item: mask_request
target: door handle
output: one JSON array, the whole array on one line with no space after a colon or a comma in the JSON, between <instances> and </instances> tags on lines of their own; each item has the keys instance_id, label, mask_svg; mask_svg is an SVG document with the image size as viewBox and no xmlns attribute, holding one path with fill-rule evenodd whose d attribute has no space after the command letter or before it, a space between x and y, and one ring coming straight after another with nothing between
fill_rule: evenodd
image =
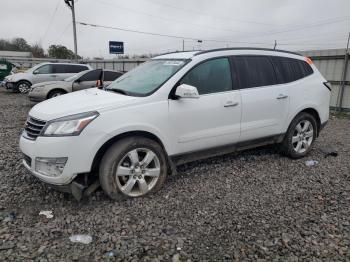
<instances>
[{"instance_id":1,"label":"door handle","mask_svg":"<svg viewBox=\"0 0 350 262\"><path fill-rule=\"evenodd\" d=\"M238 105L239 103L238 102L228 101L224 104L224 107L233 107Z\"/></svg>"},{"instance_id":2,"label":"door handle","mask_svg":"<svg viewBox=\"0 0 350 262\"><path fill-rule=\"evenodd\" d=\"M288 95L280 94L279 94L277 98L278 99L284 99L288 98Z\"/></svg>"}]
</instances>

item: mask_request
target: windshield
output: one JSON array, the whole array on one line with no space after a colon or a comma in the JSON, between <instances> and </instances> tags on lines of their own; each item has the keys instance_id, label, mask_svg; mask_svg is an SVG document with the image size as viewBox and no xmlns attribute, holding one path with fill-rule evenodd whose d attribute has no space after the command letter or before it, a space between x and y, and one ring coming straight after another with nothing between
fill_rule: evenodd
<instances>
[{"instance_id":1,"label":"windshield","mask_svg":"<svg viewBox=\"0 0 350 262\"><path fill-rule=\"evenodd\" d=\"M82 71L76 74L65 79L63 80L67 82L72 82L76 80L89 71L92 71L90 70L86 70Z\"/></svg>"},{"instance_id":2,"label":"windshield","mask_svg":"<svg viewBox=\"0 0 350 262\"><path fill-rule=\"evenodd\" d=\"M152 60L144 63L120 77L108 86L107 90L115 90L127 95L141 96L145 96L155 91L166 81L172 76L180 69L186 64L187 60L168 60Z\"/></svg>"},{"instance_id":3,"label":"windshield","mask_svg":"<svg viewBox=\"0 0 350 262\"><path fill-rule=\"evenodd\" d=\"M41 66L45 64L46 63L42 63L38 64L34 66L33 67L28 69L23 72L28 73L29 73L34 71Z\"/></svg>"}]
</instances>

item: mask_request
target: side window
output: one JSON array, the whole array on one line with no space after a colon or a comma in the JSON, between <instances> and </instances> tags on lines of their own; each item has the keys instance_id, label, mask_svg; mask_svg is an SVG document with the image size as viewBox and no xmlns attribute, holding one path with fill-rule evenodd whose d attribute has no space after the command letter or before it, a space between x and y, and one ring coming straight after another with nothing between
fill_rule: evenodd
<instances>
[{"instance_id":1,"label":"side window","mask_svg":"<svg viewBox=\"0 0 350 262\"><path fill-rule=\"evenodd\" d=\"M274 85L278 83L276 79L275 72L273 66L268 57L264 56L236 56L232 57L240 83L240 86L242 89L262 86Z\"/></svg>"},{"instance_id":2,"label":"side window","mask_svg":"<svg viewBox=\"0 0 350 262\"><path fill-rule=\"evenodd\" d=\"M276 57L274 56L270 58L273 62L275 66L278 82L279 83L287 83L298 80L307 76L313 73L312 69L305 61L301 61L301 60L283 57Z\"/></svg>"},{"instance_id":3,"label":"side window","mask_svg":"<svg viewBox=\"0 0 350 262\"><path fill-rule=\"evenodd\" d=\"M85 70L88 70L87 66L79 65L72 65L66 64L68 65L62 65L64 68L64 73L78 73Z\"/></svg>"},{"instance_id":4,"label":"side window","mask_svg":"<svg viewBox=\"0 0 350 262\"><path fill-rule=\"evenodd\" d=\"M113 81L122 75L121 73L117 72L105 71L104 74L104 80L107 81Z\"/></svg>"},{"instance_id":5,"label":"side window","mask_svg":"<svg viewBox=\"0 0 350 262\"><path fill-rule=\"evenodd\" d=\"M81 75L80 80L81 82L86 81L98 81L96 80L100 79L101 75L101 70L92 70L94 71L90 71L86 73L82 76Z\"/></svg>"},{"instance_id":6,"label":"side window","mask_svg":"<svg viewBox=\"0 0 350 262\"><path fill-rule=\"evenodd\" d=\"M46 65L44 65L39 68L36 70L34 71L37 72L37 74L51 74L52 72L52 65L48 64Z\"/></svg>"},{"instance_id":7,"label":"side window","mask_svg":"<svg viewBox=\"0 0 350 262\"><path fill-rule=\"evenodd\" d=\"M70 72L69 70L69 73L78 73L82 71L90 69L86 66L78 65L70 65L69 68Z\"/></svg>"},{"instance_id":8,"label":"side window","mask_svg":"<svg viewBox=\"0 0 350 262\"><path fill-rule=\"evenodd\" d=\"M309 64L307 62L299 60L299 63L302 68L302 70L305 78L306 77L310 75L313 74L313 70Z\"/></svg>"},{"instance_id":9,"label":"side window","mask_svg":"<svg viewBox=\"0 0 350 262\"><path fill-rule=\"evenodd\" d=\"M230 64L228 58L219 58L211 60L202 63L196 66L188 72L180 82L182 84L186 84L191 85L197 88L200 95L221 92L228 91L232 90L232 82L231 77Z\"/></svg>"},{"instance_id":10,"label":"side window","mask_svg":"<svg viewBox=\"0 0 350 262\"><path fill-rule=\"evenodd\" d=\"M52 64L53 72L53 73L58 74L66 73L65 72L65 65L58 64L54 64L53 66Z\"/></svg>"}]
</instances>

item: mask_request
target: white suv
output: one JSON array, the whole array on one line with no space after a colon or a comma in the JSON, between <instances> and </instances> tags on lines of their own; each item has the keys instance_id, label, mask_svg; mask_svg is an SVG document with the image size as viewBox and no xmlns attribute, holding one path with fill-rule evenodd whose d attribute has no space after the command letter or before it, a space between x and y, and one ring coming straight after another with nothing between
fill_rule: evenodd
<instances>
[{"instance_id":1,"label":"white suv","mask_svg":"<svg viewBox=\"0 0 350 262\"><path fill-rule=\"evenodd\" d=\"M82 71L92 69L90 65L82 64L60 63L41 63L31 68L24 72L13 74L6 77L6 88L14 91L18 91L22 93L27 93L30 89L31 85L44 82L51 81L61 81L73 75Z\"/></svg>"},{"instance_id":2,"label":"white suv","mask_svg":"<svg viewBox=\"0 0 350 262\"><path fill-rule=\"evenodd\" d=\"M111 84L106 90L90 89L54 98L36 105L29 113L24 132L20 139L20 147L24 155L24 165L34 175L46 183L68 188L78 181L83 176L91 178L94 174L98 174L101 185L106 194L113 199L123 196L135 197L142 196L160 189L168 173L175 170L176 165L198 159L268 144L279 143L284 154L294 158L304 157L329 118L330 87L310 59L297 54L278 50L238 48L205 51L175 53L158 56L122 76Z\"/></svg>"}]
</instances>

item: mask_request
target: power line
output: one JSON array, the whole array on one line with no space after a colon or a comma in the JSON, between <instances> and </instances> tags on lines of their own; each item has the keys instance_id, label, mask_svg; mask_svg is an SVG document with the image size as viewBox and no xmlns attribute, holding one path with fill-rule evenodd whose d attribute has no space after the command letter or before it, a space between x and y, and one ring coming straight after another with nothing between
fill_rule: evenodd
<instances>
[{"instance_id":1,"label":"power line","mask_svg":"<svg viewBox=\"0 0 350 262\"><path fill-rule=\"evenodd\" d=\"M258 42L236 41L228 40L208 39L198 38L176 35L164 34L152 32L143 31L118 27L100 25L83 22L78 22L76 23L85 26L92 26L90 27L109 29L127 32L148 35L164 37L172 38L177 39L197 41L200 40L207 42L226 43L226 44L230 43L235 44L242 44L263 45L273 45L274 42ZM325 45L329 45L331 44L321 43L278 43L279 46L306 46Z\"/></svg>"},{"instance_id":2,"label":"power line","mask_svg":"<svg viewBox=\"0 0 350 262\"><path fill-rule=\"evenodd\" d=\"M340 17L331 19L323 20L306 25L300 25L293 27L295 28L284 29L286 30L272 31L266 32L262 34L254 36L251 36L251 38L254 38L264 36L268 36L273 35L286 33L290 32L303 30L307 29L321 26L326 25L343 22L347 20L350 20L350 16L345 16L347 17Z\"/></svg>"},{"instance_id":3,"label":"power line","mask_svg":"<svg viewBox=\"0 0 350 262\"><path fill-rule=\"evenodd\" d=\"M270 24L266 23L252 21L246 20L236 19L225 17L218 17L211 15L207 13L201 12L197 10L191 9L187 9L180 6L175 6L167 3L155 1L153 0L146 0L148 1L161 6L165 6L178 10L182 10L186 12L188 12L192 14L195 13L199 14L203 16L211 17L217 19L228 21L232 21L235 22L252 24L268 26L275 26L274 24Z\"/></svg>"},{"instance_id":4,"label":"power line","mask_svg":"<svg viewBox=\"0 0 350 262\"><path fill-rule=\"evenodd\" d=\"M51 15L51 19L45 32L44 35L41 40L43 41L45 39L50 28L54 19L59 7L60 3L61 0L58 0L54 11L52 17Z\"/></svg>"},{"instance_id":5,"label":"power line","mask_svg":"<svg viewBox=\"0 0 350 262\"><path fill-rule=\"evenodd\" d=\"M69 28L72 23L73 22L69 22L66 26L62 32L59 36L54 42L56 42L60 41L63 36Z\"/></svg>"},{"instance_id":6,"label":"power line","mask_svg":"<svg viewBox=\"0 0 350 262\"><path fill-rule=\"evenodd\" d=\"M219 30L224 31L234 32L235 33L242 32L242 31L227 29L227 28L208 26L209 25L198 24L180 20L175 19L167 17L164 17L141 11L131 8L123 6L122 5L109 2L106 2L102 0L97 0L97 2L99 2L102 4L119 7L118 8L126 10L130 12L136 13L150 17L158 19L169 22L174 22L184 24L188 26L189 25L190 25L206 29L207 30L209 29L217 31Z\"/></svg>"},{"instance_id":7,"label":"power line","mask_svg":"<svg viewBox=\"0 0 350 262\"><path fill-rule=\"evenodd\" d=\"M206 39L200 38L188 37L186 36L174 35L157 33L130 29L118 27L107 26L94 24L83 22L78 22L76 23L85 26L89 26L99 28L111 29L116 30L134 33L157 36L164 37L180 39L184 39L196 41L200 40L209 42L234 43L248 43L250 42L243 42L227 40ZM250 43L252 44L268 44L266 43Z\"/></svg>"}]
</instances>

